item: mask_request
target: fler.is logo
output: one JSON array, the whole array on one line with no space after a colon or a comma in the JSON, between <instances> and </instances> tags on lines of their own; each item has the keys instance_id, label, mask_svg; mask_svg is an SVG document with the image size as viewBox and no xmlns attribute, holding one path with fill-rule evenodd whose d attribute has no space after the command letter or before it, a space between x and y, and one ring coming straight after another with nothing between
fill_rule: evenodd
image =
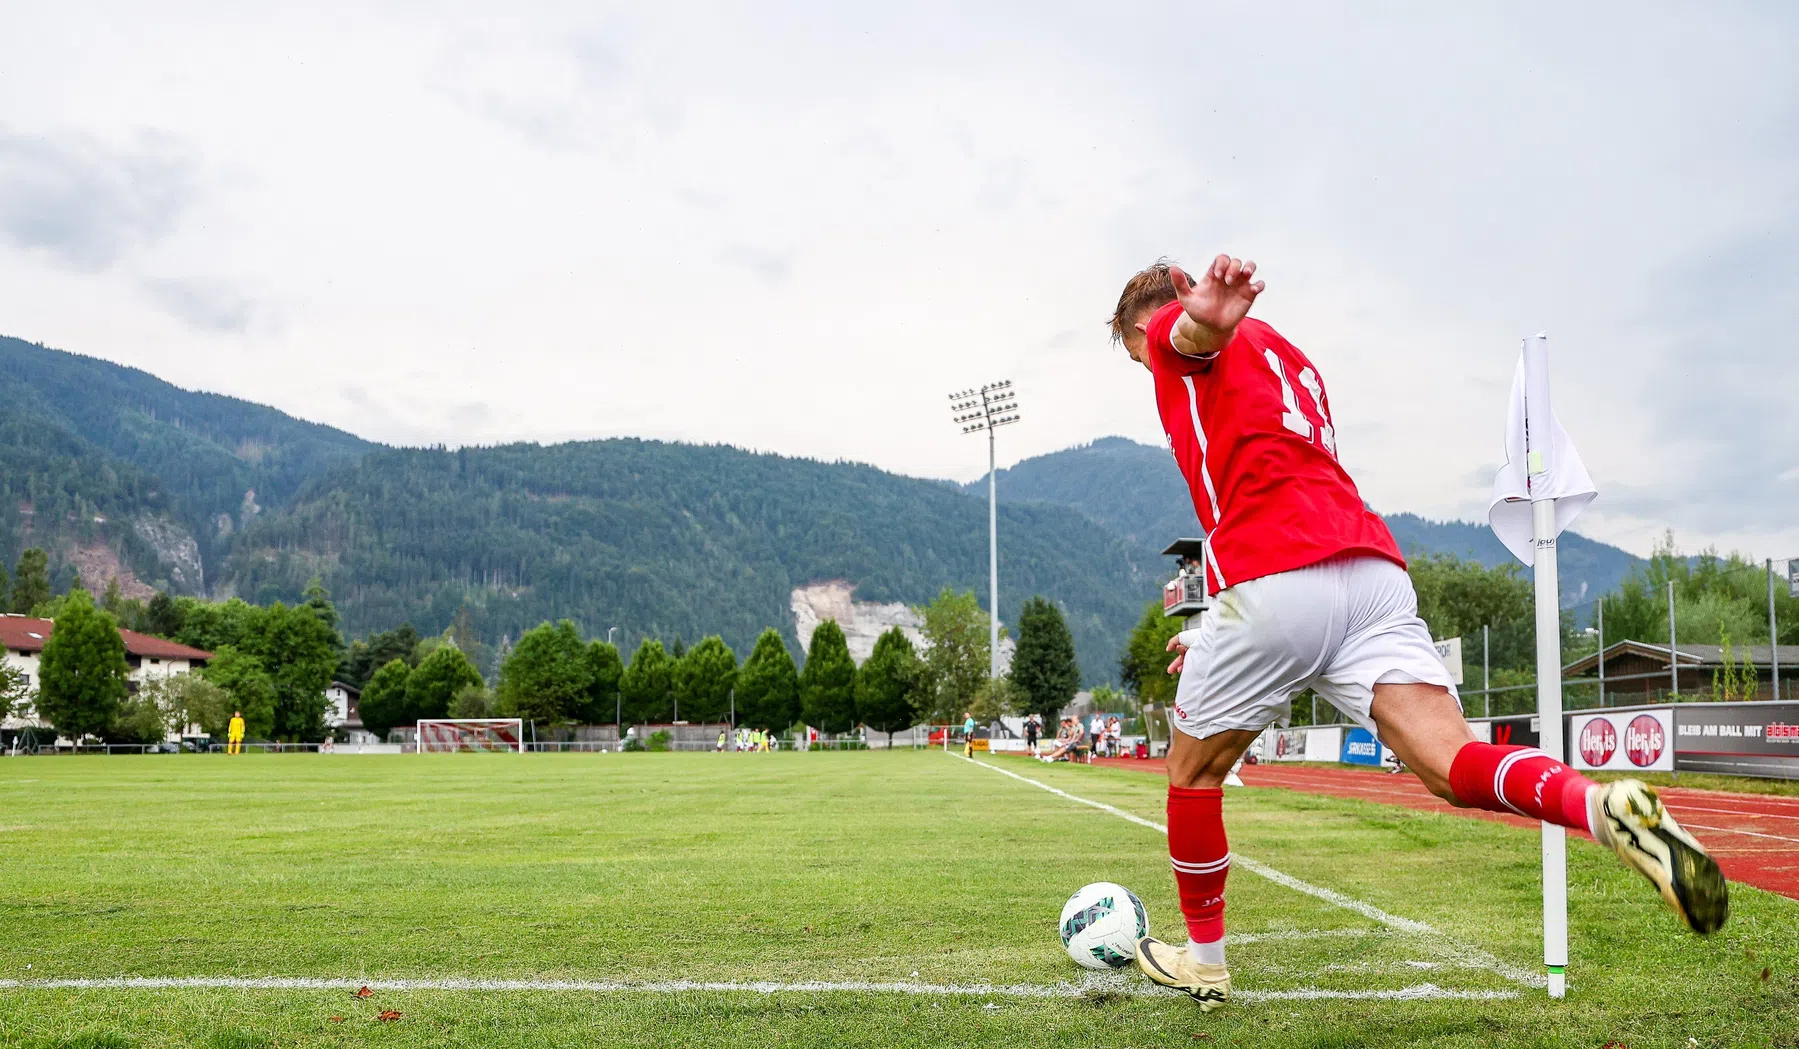
<instances>
[{"instance_id":1,"label":"fler.is logo","mask_svg":"<svg viewBox=\"0 0 1799 1049\"><path fill-rule=\"evenodd\" d=\"M1616 730L1607 717L1595 717L1587 722L1583 727L1578 740L1578 745L1582 758L1589 766L1600 767L1606 764L1616 752L1618 743Z\"/></svg>"},{"instance_id":2,"label":"fler.is logo","mask_svg":"<svg viewBox=\"0 0 1799 1049\"><path fill-rule=\"evenodd\" d=\"M1624 735L1624 750L1631 762L1638 767L1649 767L1659 759L1666 745L1665 733L1662 725L1655 717L1645 714L1635 717L1626 727Z\"/></svg>"}]
</instances>

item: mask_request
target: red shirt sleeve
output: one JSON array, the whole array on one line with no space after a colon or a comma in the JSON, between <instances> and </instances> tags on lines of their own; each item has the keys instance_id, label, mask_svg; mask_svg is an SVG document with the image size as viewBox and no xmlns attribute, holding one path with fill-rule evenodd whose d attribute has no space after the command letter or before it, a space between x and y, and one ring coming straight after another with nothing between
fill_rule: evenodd
<instances>
[{"instance_id":1,"label":"red shirt sleeve","mask_svg":"<svg viewBox=\"0 0 1799 1049\"><path fill-rule=\"evenodd\" d=\"M1183 310L1178 302L1171 302L1158 309L1152 316L1146 328L1149 360L1153 371L1181 375L1193 374L1208 369L1216 357L1193 357L1182 354L1173 347L1171 339L1173 329Z\"/></svg>"}]
</instances>

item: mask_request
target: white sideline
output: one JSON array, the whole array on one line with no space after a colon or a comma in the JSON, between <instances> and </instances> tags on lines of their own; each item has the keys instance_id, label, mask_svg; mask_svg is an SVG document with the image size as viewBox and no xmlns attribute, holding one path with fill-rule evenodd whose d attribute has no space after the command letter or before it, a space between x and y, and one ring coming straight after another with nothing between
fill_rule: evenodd
<instances>
[{"instance_id":1,"label":"white sideline","mask_svg":"<svg viewBox=\"0 0 1799 1049\"><path fill-rule=\"evenodd\" d=\"M893 993L911 995L1045 999L1072 998L1108 993L1142 997L1178 994L1137 981L1118 983L1104 979L1052 985L933 984L909 982L843 981L583 981L438 978L358 981L337 979L266 977L121 977L33 981L0 978L0 990L132 989L137 990L219 989L352 991L364 985L373 991L449 991L642 993L720 992L735 993ZM1425 983L1394 989L1349 991L1308 987L1278 991L1232 991L1232 1001L1383 1000L1497 1000L1517 997L1517 992L1506 990L1456 990Z\"/></svg>"},{"instance_id":2,"label":"white sideline","mask_svg":"<svg viewBox=\"0 0 1799 1049\"><path fill-rule=\"evenodd\" d=\"M1393 915L1372 905L1323 887L1313 885L1233 851L1231 855L1233 864L1292 890L1315 897L1373 920L1398 931L1430 936L1457 955L1458 960L1471 967L1485 969L1516 983L1533 987L1545 987L1548 979L1544 974L1512 966L1485 952L1456 942L1426 923ZM1074 802L1098 809L1165 835L1166 826L1104 803L1080 797L1039 781L973 758L961 759Z\"/></svg>"}]
</instances>

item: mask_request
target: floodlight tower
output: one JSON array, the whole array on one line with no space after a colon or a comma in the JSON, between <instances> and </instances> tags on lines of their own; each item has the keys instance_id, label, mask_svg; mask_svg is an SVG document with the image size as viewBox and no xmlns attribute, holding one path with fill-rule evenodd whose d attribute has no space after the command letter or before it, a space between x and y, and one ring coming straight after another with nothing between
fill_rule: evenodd
<instances>
[{"instance_id":1,"label":"floodlight tower","mask_svg":"<svg viewBox=\"0 0 1799 1049\"><path fill-rule=\"evenodd\" d=\"M999 624L999 605L997 575L997 516L995 428L1019 421L1018 405L1011 381L1006 380L950 394L953 423L960 424L964 434L986 431L989 441L990 641L990 677L996 679L1000 676Z\"/></svg>"}]
</instances>

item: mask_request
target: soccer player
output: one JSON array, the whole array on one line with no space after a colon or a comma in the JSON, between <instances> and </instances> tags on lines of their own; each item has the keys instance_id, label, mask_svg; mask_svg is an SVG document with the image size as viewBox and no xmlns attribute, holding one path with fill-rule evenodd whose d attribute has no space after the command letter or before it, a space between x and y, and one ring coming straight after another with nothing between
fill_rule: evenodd
<instances>
[{"instance_id":1,"label":"soccer player","mask_svg":"<svg viewBox=\"0 0 1799 1049\"><path fill-rule=\"evenodd\" d=\"M236 711L228 722L227 741L227 754L240 754L245 732L245 724L241 711Z\"/></svg>"},{"instance_id":2,"label":"soccer player","mask_svg":"<svg viewBox=\"0 0 1799 1049\"><path fill-rule=\"evenodd\" d=\"M1181 674L1173 707L1167 810L1169 847L1189 942L1183 949L1148 937L1138 942L1137 964L1152 981L1187 992L1208 1012L1227 1001L1231 987L1223 950L1224 889L1231 861L1222 818L1222 782L1259 733L1286 709L1291 696L1308 687L1381 738L1434 794L1455 805L1523 815L1588 832L1649 879L1690 928L1705 935L1722 926L1728 914L1727 886L1714 860L1668 815L1652 788L1632 779L1598 785L1539 749L1478 743L1462 715L1455 687L1434 651L1396 542L1340 465L1327 392L1313 362L1265 323L1246 316L1265 284L1253 279L1256 265L1220 254L1197 279L1162 261L1128 280L1111 320L1113 336L1152 375L1158 412L1207 537L1206 586L1216 600L1199 627L1171 639L1171 673Z\"/></svg>"}]
</instances>

